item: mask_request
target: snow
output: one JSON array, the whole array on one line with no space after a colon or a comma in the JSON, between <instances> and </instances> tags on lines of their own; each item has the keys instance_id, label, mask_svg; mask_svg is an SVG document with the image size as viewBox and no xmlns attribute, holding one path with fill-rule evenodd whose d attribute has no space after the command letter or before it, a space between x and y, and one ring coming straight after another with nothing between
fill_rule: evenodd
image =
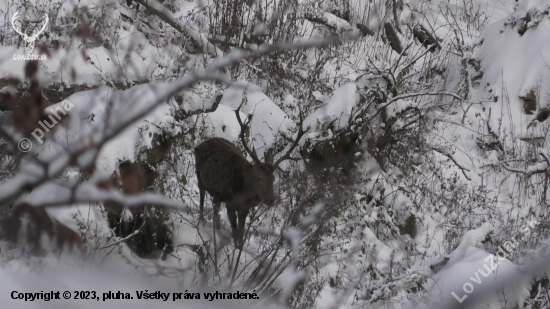
<instances>
[{"instance_id":1,"label":"snow","mask_svg":"<svg viewBox=\"0 0 550 309\"><path fill-rule=\"evenodd\" d=\"M54 129L53 137L45 142L37 151L42 158L49 159L64 153L69 149L77 149L84 146L90 136L101 136L105 132L116 127L117 122L150 107L155 100L159 89L153 85L148 84L136 86L125 91L115 91L105 86L97 89L73 94L65 100L75 107L64 110L68 112L67 122L58 124ZM136 147L140 141L147 148L152 147L150 136L141 133L139 129L143 126L145 122L154 123L160 126L168 124L173 119L170 113L170 105L163 104L150 113L135 122L105 144L97 156L96 164L108 172L113 172L119 161L129 160L133 162L136 158ZM61 102L51 106L47 110L55 110L67 103Z\"/></svg>"},{"instance_id":2,"label":"snow","mask_svg":"<svg viewBox=\"0 0 550 309\"><path fill-rule=\"evenodd\" d=\"M438 298L433 300L436 305L438 301L450 308L454 305L468 307L477 306L476 301L481 300L491 308L499 308L503 297L508 304L518 304L522 309L524 301L529 295L530 280L524 276L522 269L506 258L506 254L495 256L478 247L491 229L487 222L477 229L467 232L463 237L460 244L450 255L447 263L434 277L434 288L437 292ZM503 288L503 292L497 292L489 286L493 284ZM517 278L510 282L509 278Z\"/></svg>"},{"instance_id":3,"label":"snow","mask_svg":"<svg viewBox=\"0 0 550 309\"><path fill-rule=\"evenodd\" d=\"M499 98L497 104L486 104L496 110L492 114L495 119L500 116L499 108L508 108L507 112L512 115L511 122L506 125L514 128L519 137L537 137L541 136L536 128L528 129L527 127L532 117L523 112L523 101L519 98L527 95L533 89L538 103L538 109L547 107L546 103L550 97L550 90L547 85L550 81L550 72L547 64L550 58L550 43L546 38L546 34L550 29L550 20L544 18L536 28L528 30L521 37L516 27L505 26L507 20L502 20L492 25L487 27L480 39L483 41L481 47L474 52L473 57L480 58L484 73L479 88L472 92L473 100L486 100L490 98L491 93ZM503 95L511 101L502 107L501 107Z\"/></svg>"},{"instance_id":4,"label":"snow","mask_svg":"<svg viewBox=\"0 0 550 309\"><path fill-rule=\"evenodd\" d=\"M62 263L50 265L38 273L26 266L18 263L14 260L5 267L0 269L0 287L3 291L2 302L3 308L19 308L23 309L38 308L114 308L155 308L160 306L167 308L242 308L242 301L236 300L206 300L203 293L211 291L206 288L194 287L186 290L170 281L161 279L151 281L138 274L130 274L125 271L121 271L121 263L110 259L101 263L97 261L83 265L82 261L68 260L65 258ZM51 292L60 292L59 299L26 301L22 299L12 299L12 293L46 293ZM170 293L167 300L157 299L138 299L137 292L145 292L150 293L159 292ZM200 293L200 301L186 299L174 300L173 293L183 293L186 292ZM128 293L134 299L111 299L103 300L104 293ZM87 299L75 299L75 293L81 291L96 292L97 300ZM70 295L70 299L63 299L64 295ZM89 298L94 297L90 292Z\"/></svg>"},{"instance_id":5,"label":"snow","mask_svg":"<svg viewBox=\"0 0 550 309\"><path fill-rule=\"evenodd\" d=\"M250 125L250 135L252 139L252 146L256 149L259 159L263 160L264 155L267 150L272 147L278 136L279 132L284 132L295 127L294 123L269 97L264 94L259 86L242 81L239 81L234 83L224 91L220 105L224 105L236 110L244 102L240 110L246 115L253 115ZM234 112L225 115L226 119L230 117L236 119ZM246 118L240 118L244 122Z\"/></svg>"},{"instance_id":6,"label":"snow","mask_svg":"<svg viewBox=\"0 0 550 309\"><path fill-rule=\"evenodd\" d=\"M235 141L239 139L241 128L235 115L235 109L222 104L221 103L215 111L207 114L206 118L207 120L207 126L211 127L213 131L212 136L222 137L230 141ZM246 119L247 115L240 111L240 116L242 120Z\"/></svg>"},{"instance_id":7,"label":"snow","mask_svg":"<svg viewBox=\"0 0 550 309\"><path fill-rule=\"evenodd\" d=\"M42 69L38 71L39 80L46 86L53 84L54 82L61 83L61 88L70 85L86 85L90 87L101 83L106 80L110 81L139 82L146 81L157 68L158 57L151 55L144 59L132 50L108 50L102 47L85 50L79 49L66 49L50 50L46 60L41 61ZM25 55L24 48L15 48L11 46L0 46L0 78L15 78L24 79L24 68L27 62L13 60L15 55ZM35 49L33 53L39 55L39 50Z\"/></svg>"},{"instance_id":8,"label":"snow","mask_svg":"<svg viewBox=\"0 0 550 309\"><path fill-rule=\"evenodd\" d=\"M340 129L345 127L349 124L353 108L355 107L359 96L356 93L356 84L352 82L343 85L334 92L329 100L321 107L304 119L304 127L311 127L316 130L321 130L327 128L318 128L319 124L333 124L335 129Z\"/></svg>"}]
</instances>

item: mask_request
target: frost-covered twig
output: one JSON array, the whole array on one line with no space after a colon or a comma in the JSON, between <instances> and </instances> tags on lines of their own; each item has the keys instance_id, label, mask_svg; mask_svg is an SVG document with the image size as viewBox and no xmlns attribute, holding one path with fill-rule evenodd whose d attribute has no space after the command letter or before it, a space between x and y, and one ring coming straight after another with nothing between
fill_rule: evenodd
<instances>
[{"instance_id":1,"label":"frost-covered twig","mask_svg":"<svg viewBox=\"0 0 550 309\"><path fill-rule=\"evenodd\" d=\"M458 162L458 161L450 151L442 147L435 146L433 145L427 144L427 146L433 150L442 154L449 158L451 160L452 160L455 165L461 169L465 177L469 180L471 180L470 176L465 172L470 172L470 169Z\"/></svg>"},{"instance_id":2,"label":"frost-covered twig","mask_svg":"<svg viewBox=\"0 0 550 309\"><path fill-rule=\"evenodd\" d=\"M139 229L138 229L129 235L125 237L120 239L113 243L97 248L99 249L105 249L119 244L131 238L139 233L145 225L145 220L144 222Z\"/></svg>"},{"instance_id":3,"label":"frost-covered twig","mask_svg":"<svg viewBox=\"0 0 550 309\"><path fill-rule=\"evenodd\" d=\"M443 95L450 96L459 100L464 101L461 97L454 93L444 92L424 92L422 93L412 93L400 95L396 96L392 98L387 102L380 106L377 111L374 115L373 117L377 116L383 109L383 108L388 106L396 101L408 98L415 97L430 95L430 96L439 95Z\"/></svg>"},{"instance_id":4,"label":"frost-covered twig","mask_svg":"<svg viewBox=\"0 0 550 309\"><path fill-rule=\"evenodd\" d=\"M507 170L511 172L517 173L524 174L528 177L529 177L534 174L537 174L544 173L548 172L548 167L549 167L548 163L544 162L539 162L539 163L532 165L531 165L526 169L524 170L511 167L506 164L503 164L503 167Z\"/></svg>"}]
</instances>

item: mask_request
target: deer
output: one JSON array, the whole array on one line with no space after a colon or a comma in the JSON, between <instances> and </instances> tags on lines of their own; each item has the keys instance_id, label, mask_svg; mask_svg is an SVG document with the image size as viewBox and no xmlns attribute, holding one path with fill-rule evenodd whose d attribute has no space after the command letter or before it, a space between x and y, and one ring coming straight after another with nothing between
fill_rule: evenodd
<instances>
[{"instance_id":1,"label":"deer","mask_svg":"<svg viewBox=\"0 0 550 309\"><path fill-rule=\"evenodd\" d=\"M274 184L275 180L274 171L278 169L284 172L279 166L284 160L298 160L290 156L302 137L307 131L302 130L303 119L300 112L300 127L296 138L287 152L274 163L271 150L266 151L264 162L260 161L254 148L250 149L245 140L245 133L251 121L252 116L243 124L239 114L240 106L235 112L241 129L239 137L245 150L251 157L254 164L250 163L236 146L228 140L217 137L211 138L203 142L195 148L196 171L200 196L200 220L203 221L204 203L206 191L213 197L214 213L213 223L216 230L221 229L218 214L221 203L225 203L228 218L231 226L233 240L236 248L241 248L244 244L245 223L251 209L263 203L270 207L274 205L277 199L274 192Z\"/></svg>"}]
</instances>

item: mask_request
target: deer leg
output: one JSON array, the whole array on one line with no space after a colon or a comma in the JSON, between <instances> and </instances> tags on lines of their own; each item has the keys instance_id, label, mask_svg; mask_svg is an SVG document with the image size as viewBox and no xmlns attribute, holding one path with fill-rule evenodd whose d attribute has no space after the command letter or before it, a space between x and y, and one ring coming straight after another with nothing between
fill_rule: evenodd
<instances>
[{"instance_id":1,"label":"deer leg","mask_svg":"<svg viewBox=\"0 0 550 309\"><path fill-rule=\"evenodd\" d=\"M232 237L234 241L235 246L238 247L238 236L237 217L237 212L226 207L227 209L227 213L229 221L231 225L232 233Z\"/></svg>"},{"instance_id":2,"label":"deer leg","mask_svg":"<svg viewBox=\"0 0 550 309\"><path fill-rule=\"evenodd\" d=\"M247 209L248 210L238 211L238 238L240 243L239 246L241 249L244 244L244 236L246 219L249 213L249 210Z\"/></svg>"},{"instance_id":3,"label":"deer leg","mask_svg":"<svg viewBox=\"0 0 550 309\"><path fill-rule=\"evenodd\" d=\"M204 189L199 185L200 195L200 210L199 221L203 221L204 219L204 205L205 193L206 193Z\"/></svg>"},{"instance_id":4,"label":"deer leg","mask_svg":"<svg viewBox=\"0 0 550 309\"><path fill-rule=\"evenodd\" d=\"M197 168L196 173L198 182L197 184L199 189L200 195L200 200L199 217L199 221L203 221L204 219L204 202L206 190L202 184L199 172Z\"/></svg>"},{"instance_id":5,"label":"deer leg","mask_svg":"<svg viewBox=\"0 0 550 309\"><path fill-rule=\"evenodd\" d=\"M213 219L214 224L215 228L219 231L221 228L219 215L219 211L221 204L221 202L216 200L214 200Z\"/></svg>"}]
</instances>

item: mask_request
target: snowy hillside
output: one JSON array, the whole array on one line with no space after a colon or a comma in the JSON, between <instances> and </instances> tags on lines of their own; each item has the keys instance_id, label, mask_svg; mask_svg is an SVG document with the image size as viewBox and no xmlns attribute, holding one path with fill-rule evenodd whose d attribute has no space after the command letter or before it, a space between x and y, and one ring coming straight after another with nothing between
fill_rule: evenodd
<instances>
[{"instance_id":1,"label":"snowy hillside","mask_svg":"<svg viewBox=\"0 0 550 309\"><path fill-rule=\"evenodd\" d=\"M252 1L112 0L55 1L32 0L0 2L0 260L1 303L10 308L186 307L380 308L549 308L549 265L547 255L550 238L549 221L550 139L550 2L546 0L392 0ZM71 299L24 301L42 292L71 291ZM205 150L197 147L214 136L227 139ZM142 290L161 298L144 300ZM21 60L29 52L41 61ZM200 215L204 192L204 219Z\"/></svg>"}]
</instances>

